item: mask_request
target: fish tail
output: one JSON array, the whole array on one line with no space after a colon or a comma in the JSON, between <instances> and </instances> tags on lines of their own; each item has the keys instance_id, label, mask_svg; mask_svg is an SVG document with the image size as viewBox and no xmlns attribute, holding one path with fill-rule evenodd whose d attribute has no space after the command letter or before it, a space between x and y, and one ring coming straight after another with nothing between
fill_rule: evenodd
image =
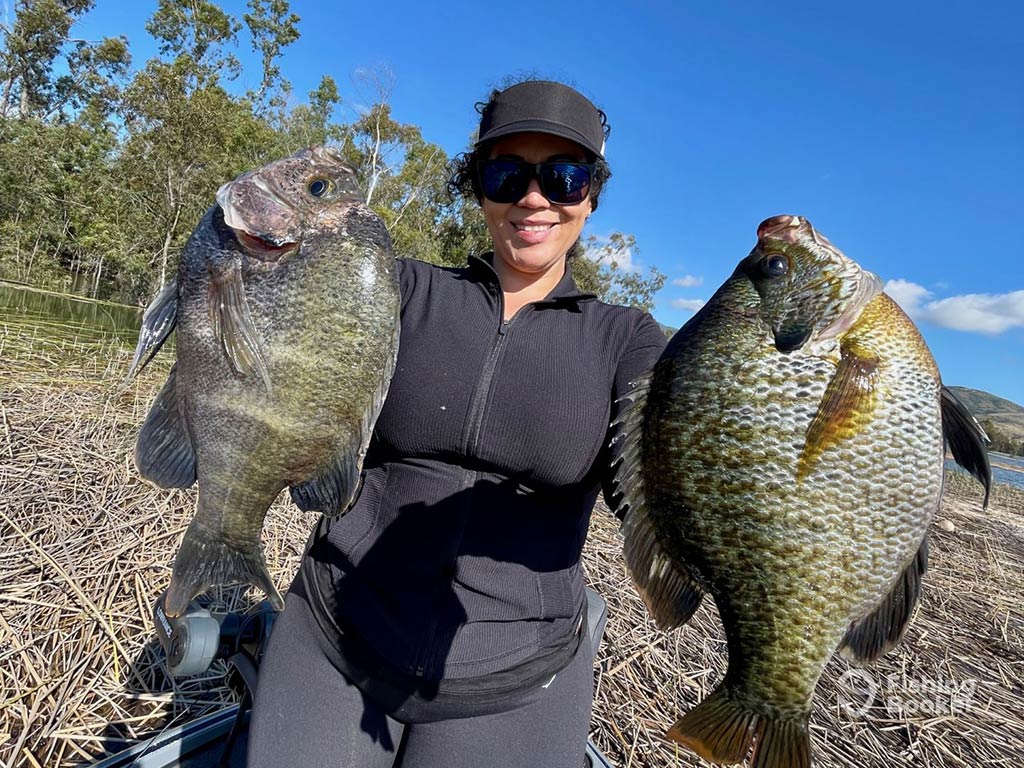
<instances>
[{"instance_id":1,"label":"fish tail","mask_svg":"<svg viewBox=\"0 0 1024 768\"><path fill-rule=\"evenodd\" d=\"M678 720L666 734L667 738L685 745L707 761L719 764L736 764L744 761L753 748L750 768L810 768L810 741L806 718L773 718L760 714L733 700L728 689L721 687L696 707Z\"/></svg>"},{"instance_id":2,"label":"fish tail","mask_svg":"<svg viewBox=\"0 0 1024 768\"><path fill-rule=\"evenodd\" d=\"M241 545L228 542L205 526L197 525L195 519L189 526L174 563L172 576L164 604L167 615L173 617L180 616L194 597L213 586L238 582L247 583L261 589L267 596L275 609L280 610L284 608L284 601L278 592L268 571L264 557L257 541Z\"/></svg>"},{"instance_id":3,"label":"fish tail","mask_svg":"<svg viewBox=\"0 0 1024 768\"><path fill-rule=\"evenodd\" d=\"M751 768L811 768L811 748L807 718L765 719L763 723L751 762Z\"/></svg>"}]
</instances>

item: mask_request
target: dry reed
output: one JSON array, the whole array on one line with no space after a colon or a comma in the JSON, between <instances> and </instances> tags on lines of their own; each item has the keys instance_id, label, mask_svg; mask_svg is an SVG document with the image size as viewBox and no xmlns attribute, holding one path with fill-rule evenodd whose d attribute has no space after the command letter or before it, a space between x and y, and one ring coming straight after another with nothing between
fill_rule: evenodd
<instances>
[{"instance_id":1,"label":"dry reed","mask_svg":"<svg viewBox=\"0 0 1024 768\"><path fill-rule=\"evenodd\" d=\"M134 435L167 371L166 354L130 388L119 391L131 350L119 341L60 338L27 324L0 323L0 765L69 767L89 762L173 725L227 705L232 700L219 665L203 678L175 681L166 677L151 627L151 604L167 583L176 546L194 509L195 491L158 491L139 481L131 461ZM953 532L935 528L924 602L903 644L868 672L880 687L877 700L860 715L841 708L842 697L861 705L865 697L843 682L848 665L837 658L830 662L817 694L811 733L819 766L972 766L1014 764L1024 751L1024 576L1024 493L1001 486L988 512L981 512L976 488L954 475L940 517L955 524ZM608 600L610 617L598 663L592 738L618 768L701 765L692 754L661 739L673 719L705 696L722 676L726 659L724 636L710 600L684 629L666 635L654 629L623 568L615 521L597 511L584 558L590 581ZM282 498L270 511L263 541L273 576L282 588L290 581L312 520ZM212 596L217 607L239 609L249 600L236 588ZM941 684L935 691L900 691L921 684ZM935 711L909 711L925 702Z\"/></svg>"}]
</instances>

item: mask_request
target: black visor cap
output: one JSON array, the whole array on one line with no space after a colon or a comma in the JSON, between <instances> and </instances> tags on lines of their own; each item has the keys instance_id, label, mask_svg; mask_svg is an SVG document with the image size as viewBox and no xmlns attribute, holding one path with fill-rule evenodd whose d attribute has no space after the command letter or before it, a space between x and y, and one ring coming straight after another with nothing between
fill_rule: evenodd
<instances>
[{"instance_id":1,"label":"black visor cap","mask_svg":"<svg viewBox=\"0 0 1024 768\"><path fill-rule=\"evenodd\" d=\"M506 135L523 132L538 132L558 136L575 142L596 156L603 158L605 133L601 114L591 102L572 88L559 83L547 81L528 81L510 87L500 93L485 107L481 118L476 146Z\"/></svg>"}]
</instances>

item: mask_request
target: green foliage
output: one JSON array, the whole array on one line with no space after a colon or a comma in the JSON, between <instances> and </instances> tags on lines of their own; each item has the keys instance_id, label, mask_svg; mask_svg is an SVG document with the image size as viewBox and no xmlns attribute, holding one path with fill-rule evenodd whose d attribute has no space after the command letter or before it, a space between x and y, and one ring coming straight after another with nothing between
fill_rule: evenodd
<instances>
[{"instance_id":1,"label":"green foliage","mask_svg":"<svg viewBox=\"0 0 1024 768\"><path fill-rule=\"evenodd\" d=\"M990 419L985 419L980 422L982 427L987 434L990 440L988 447L989 450L1013 455L1024 456L1024 440L1015 439L999 427Z\"/></svg>"},{"instance_id":2,"label":"green foliage","mask_svg":"<svg viewBox=\"0 0 1024 768\"><path fill-rule=\"evenodd\" d=\"M638 272L623 269L622 265L639 252L634 235L615 232L602 242L596 236L590 235L584 244L584 255L579 257L574 265L574 275L579 286L598 295L601 299L609 303L633 306L648 312L653 308L655 294L663 287L666 276L654 267L649 267L647 277Z\"/></svg>"},{"instance_id":3,"label":"green foliage","mask_svg":"<svg viewBox=\"0 0 1024 768\"><path fill-rule=\"evenodd\" d=\"M249 0L248 5L250 12L242 15L252 37L253 50L261 54L263 71L260 87L257 91L249 93L249 97L258 110L261 105L282 107L289 87L282 77L277 62L283 48L299 39L298 25L300 18L291 12L287 0Z\"/></svg>"},{"instance_id":4,"label":"green foliage","mask_svg":"<svg viewBox=\"0 0 1024 768\"><path fill-rule=\"evenodd\" d=\"M325 75L303 103L297 103L279 65L284 50L299 38L299 19L286 0L250 0L240 21L211 0L160 0L146 27L160 52L133 69L127 39L79 40L70 37L74 23L92 8L95 0L17 0L12 27L1 26L0 69L0 276L140 304L174 272L184 243L221 184L242 172L305 146L328 144L338 147L357 168L371 206L386 222L398 255L449 265L463 265L468 255L490 249L490 240L477 203L448 197L448 157L441 147L426 140L419 127L396 120L389 103L393 77L386 71L359 71L358 102L372 105L345 124L333 121L342 103L335 80ZM577 275L605 299L647 307L664 278L654 271L647 278L618 268L616 260L637 248L631 236L617 234L577 261ZM246 35L260 65L259 87L240 95L232 85L243 71L235 52Z\"/></svg>"}]
</instances>

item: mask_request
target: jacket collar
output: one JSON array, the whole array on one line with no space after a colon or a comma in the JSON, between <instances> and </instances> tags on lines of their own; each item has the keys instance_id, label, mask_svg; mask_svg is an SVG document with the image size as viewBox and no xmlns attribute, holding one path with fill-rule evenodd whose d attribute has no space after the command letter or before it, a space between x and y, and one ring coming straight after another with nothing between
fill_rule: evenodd
<instances>
[{"instance_id":1,"label":"jacket collar","mask_svg":"<svg viewBox=\"0 0 1024 768\"><path fill-rule=\"evenodd\" d=\"M572 305L597 299L596 294L579 290L572 275L571 261L569 262L561 279L545 298L532 303L537 307ZM494 252L487 252L480 256L471 255L468 260L471 269L480 277L491 283L500 290L500 282L496 271L493 266Z\"/></svg>"}]
</instances>

